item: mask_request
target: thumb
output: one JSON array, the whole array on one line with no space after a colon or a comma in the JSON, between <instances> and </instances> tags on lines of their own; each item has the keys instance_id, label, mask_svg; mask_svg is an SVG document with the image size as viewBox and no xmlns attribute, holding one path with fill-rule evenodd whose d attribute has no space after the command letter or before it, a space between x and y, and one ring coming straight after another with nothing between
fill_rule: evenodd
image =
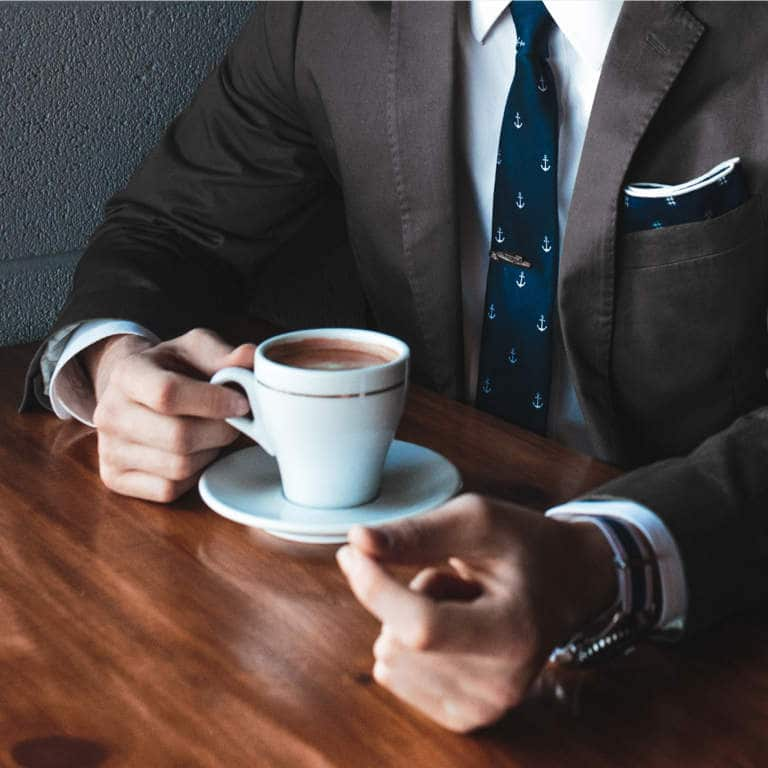
<instances>
[{"instance_id":1,"label":"thumb","mask_svg":"<svg viewBox=\"0 0 768 768\"><path fill-rule=\"evenodd\" d=\"M256 345L248 342L237 347L230 352L226 356L222 361L221 367L226 367L233 366L238 367L253 368Z\"/></svg>"},{"instance_id":2,"label":"thumb","mask_svg":"<svg viewBox=\"0 0 768 768\"><path fill-rule=\"evenodd\" d=\"M493 543L492 528L493 506L491 502L476 494L463 494L434 510L425 514L373 528L353 527L348 534L349 543L367 555L381 561L416 564L442 561L454 556L466 557L483 554L491 550Z\"/></svg>"}]
</instances>

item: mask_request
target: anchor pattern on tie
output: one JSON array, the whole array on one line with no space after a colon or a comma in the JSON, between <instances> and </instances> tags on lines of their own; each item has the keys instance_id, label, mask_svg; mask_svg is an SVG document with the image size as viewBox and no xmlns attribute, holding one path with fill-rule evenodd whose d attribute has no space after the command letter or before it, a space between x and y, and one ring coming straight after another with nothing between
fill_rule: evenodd
<instances>
[{"instance_id":1,"label":"anchor pattern on tie","mask_svg":"<svg viewBox=\"0 0 768 768\"><path fill-rule=\"evenodd\" d=\"M517 261L496 257L489 260L485 308L478 373L477 406L522 426L543 433L546 429L551 372L551 326L559 255L557 189L558 133L555 83L546 60L551 19L542 2L515 2L510 7L518 36L515 77L508 94L497 155L496 173L490 243L491 248L517 257ZM521 269L521 259L528 263Z\"/></svg>"}]
</instances>

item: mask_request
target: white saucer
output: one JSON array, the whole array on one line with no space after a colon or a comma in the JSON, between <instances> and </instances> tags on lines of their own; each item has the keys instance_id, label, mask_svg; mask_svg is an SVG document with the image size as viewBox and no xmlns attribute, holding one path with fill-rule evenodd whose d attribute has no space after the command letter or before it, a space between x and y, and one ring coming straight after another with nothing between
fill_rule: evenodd
<instances>
[{"instance_id":1,"label":"white saucer","mask_svg":"<svg viewBox=\"0 0 768 768\"><path fill-rule=\"evenodd\" d=\"M434 508L452 497L461 488L461 478L455 466L436 452L415 444L394 440L391 446L385 464L380 495L374 500L362 506L329 510L306 507L289 502L283 495L276 460L257 446L237 451L212 464L201 476L198 488L203 501L217 513L233 521L261 529L277 537L307 543L343 543L349 528L356 524L373 526L420 514Z\"/></svg>"}]
</instances>

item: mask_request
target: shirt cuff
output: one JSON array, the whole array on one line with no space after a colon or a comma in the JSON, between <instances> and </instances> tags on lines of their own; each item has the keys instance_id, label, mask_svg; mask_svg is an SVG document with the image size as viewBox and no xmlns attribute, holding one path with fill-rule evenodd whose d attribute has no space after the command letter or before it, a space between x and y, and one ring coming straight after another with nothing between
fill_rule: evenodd
<instances>
[{"instance_id":1,"label":"shirt cuff","mask_svg":"<svg viewBox=\"0 0 768 768\"><path fill-rule=\"evenodd\" d=\"M633 501L616 499L618 500L573 501L553 508L547 511L547 516L562 520L573 521L580 516L585 515L607 517L633 525L643 534L649 543L657 560L661 585L661 611L656 629L678 633L683 631L687 609L687 590L682 560L675 541L665 524L657 515L647 508Z\"/></svg>"},{"instance_id":2,"label":"shirt cuff","mask_svg":"<svg viewBox=\"0 0 768 768\"><path fill-rule=\"evenodd\" d=\"M40 358L39 365L42 384L42 390L38 395L39 400L41 397L46 398L45 402L41 399L41 404L50 408L50 403L46 401L49 396L51 379L57 363L63 353L67 342L73 333L78 329L79 323L74 323L64 327L49 336L46 345Z\"/></svg>"},{"instance_id":3,"label":"shirt cuff","mask_svg":"<svg viewBox=\"0 0 768 768\"><path fill-rule=\"evenodd\" d=\"M74 418L93 428L93 415L96 403L91 380L76 357L86 348L110 336L127 334L140 336L148 339L155 343L159 341L157 336L138 324L129 321L104 319L88 321L73 329L65 329L69 335L62 349L61 339L52 339L43 355L49 370L53 366L47 390L54 412L61 419ZM55 352L58 352L58 359L54 360ZM42 371L44 380L46 380L46 372Z\"/></svg>"}]
</instances>

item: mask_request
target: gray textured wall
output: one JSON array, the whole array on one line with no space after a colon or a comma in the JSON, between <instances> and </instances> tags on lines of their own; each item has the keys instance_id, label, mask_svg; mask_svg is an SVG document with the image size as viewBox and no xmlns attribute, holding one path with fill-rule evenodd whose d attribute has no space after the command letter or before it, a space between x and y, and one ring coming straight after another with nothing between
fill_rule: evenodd
<instances>
[{"instance_id":1,"label":"gray textured wall","mask_svg":"<svg viewBox=\"0 0 768 768\"><path fill-rule=\"evenodd\" d=\"M0 346L42 338L63 302L74 266L85 242L99 220L103 203L124 181L220 57L252 9L252 3L228 2L133 3L91 2L17 3L0 2Z\"/></svg>"}]
</instances>

